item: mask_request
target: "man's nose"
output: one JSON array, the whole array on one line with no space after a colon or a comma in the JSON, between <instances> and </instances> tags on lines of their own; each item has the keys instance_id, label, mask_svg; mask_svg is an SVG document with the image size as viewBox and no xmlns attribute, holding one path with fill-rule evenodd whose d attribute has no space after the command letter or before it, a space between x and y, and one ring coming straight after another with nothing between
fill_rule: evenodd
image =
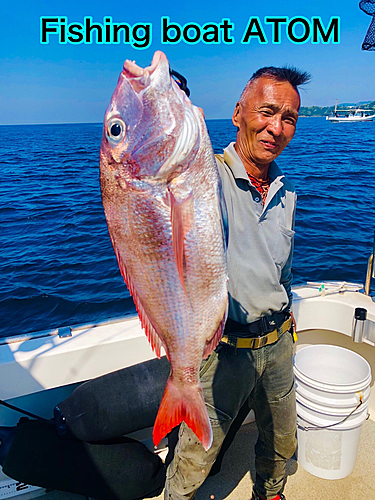
<instances>
[{"instance_id":1,"label":"man's nose","mask_svg":"<svg viewBox=\"0 0 375 500\"><path fill-rule=\"evenodd\" d=\"M271 117L270 118L269 123L267 129L272 135L277 136L281 135L282 131L282 116L276 113Z\"/></svg>"}]
</instances>

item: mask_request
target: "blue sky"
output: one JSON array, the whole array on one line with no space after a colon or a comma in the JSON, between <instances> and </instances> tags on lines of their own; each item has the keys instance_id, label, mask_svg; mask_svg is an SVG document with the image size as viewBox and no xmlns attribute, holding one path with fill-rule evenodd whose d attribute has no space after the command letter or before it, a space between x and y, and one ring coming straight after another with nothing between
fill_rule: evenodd
<instances>
[{"instance_id":1,"label":"blue sky","mask_svg":"<svg viewBox=\"0 0 375 500\"><path fill-rule=\"evenodd\" d=\"M193 102L205 110L206 118L230 118L235 103L244 85L253 72L261 66L290 64L312 73L312 82L301 92L303 105L333 105L336 98L341 102L375 100L375 52L361 51L361 45L372 18L360 10L356 0L305 0L254 2L212 0L187 2L169 1L118 2L88 1L20 0L16 2L2 2L0 12L0 124L97 122L101 121L125 59L135 59L139 65L149 65L155 50L164 50L172 67L187 77ZM49 44L40 44L40 16L66 16L68 24L75 22L83 23L84 16L92 16L94 22L103 23L104 16L111 16L114 22L131 24L151 22L153 38L150 48L138 50L127 44L59 44L57 35L52 36ZM332 16L341 16L340 44L293 44L286 37L285 28L281 28L281 44L272 44L271 27L264 24L265 16L304 17L308 19L319 15L326 26ZM236 41L232 44L203 44L189 45L183 42L175 45L163 45L160 41L161 35L160 20L163 15L182 25L193 22L203 25L209 22L220 23L223 18L229 18L235 28L231 33ZM254 39L249 45L240 44L250 16L258 16L264 25L269 44L260 44Z\"/></svg>"}]
</instances>

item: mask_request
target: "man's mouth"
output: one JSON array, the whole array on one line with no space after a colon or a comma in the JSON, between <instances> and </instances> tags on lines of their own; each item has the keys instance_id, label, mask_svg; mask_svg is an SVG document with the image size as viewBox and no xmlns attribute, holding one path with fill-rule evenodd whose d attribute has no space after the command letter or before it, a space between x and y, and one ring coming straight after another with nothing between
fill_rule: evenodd
<instances>
[{"instance_id":1,"label":"man's mouth","mask_svg":"<svg viewBox=\"0 0 375 500\"><path fill-rule=\"evenodd\" d=\"M274 149L278 147L278 144L275 142L271 141L261 140L261 143L268 149Z\"/></svg>"}]
</instances>

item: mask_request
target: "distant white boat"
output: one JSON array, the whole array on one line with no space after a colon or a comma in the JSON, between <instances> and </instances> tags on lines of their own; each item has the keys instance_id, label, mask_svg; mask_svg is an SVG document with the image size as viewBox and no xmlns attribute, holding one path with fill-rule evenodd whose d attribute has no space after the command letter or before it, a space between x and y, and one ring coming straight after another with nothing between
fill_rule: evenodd
<instances>
[{"instance_id":1,"label":"distant white boat","mask_svg":"<svg viewBox=\"0 0 375 500\"><path fill-rule=\"evenodd\" d=\"M326 116L326 120L333 122L358 122L373 121L375 114L371 114L371 111L367 109L363 109L354 107L350 107L347 109L341 109L337 110L337 101L336 99L335 109L333 115Z\"/></svg>"}]
</instances>

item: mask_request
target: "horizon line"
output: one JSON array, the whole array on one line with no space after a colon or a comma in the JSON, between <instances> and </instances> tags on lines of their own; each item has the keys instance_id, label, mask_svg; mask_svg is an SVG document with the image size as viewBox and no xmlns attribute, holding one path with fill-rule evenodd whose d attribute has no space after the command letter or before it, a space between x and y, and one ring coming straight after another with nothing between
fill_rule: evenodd
<instances>
[{"instance_id":1,"label":"horizon line","mask_svg":"<svg viewBox=\"0 0 375 500\"><path fill-rule=\"evenodd\" d=\"M34 126L57 125L88 125L86 124L95 125L103 125L103 122L98 122L60 122L38 123L8 123L1 124L0 122L0 127L4 126ZM231 121L233 119L230 117L228 118L213 118L205 119L205 121L222 121L227 120ZM321 118L325 116L308 116L300 115L299 118Z\"/></svg>"}]
</instances>

